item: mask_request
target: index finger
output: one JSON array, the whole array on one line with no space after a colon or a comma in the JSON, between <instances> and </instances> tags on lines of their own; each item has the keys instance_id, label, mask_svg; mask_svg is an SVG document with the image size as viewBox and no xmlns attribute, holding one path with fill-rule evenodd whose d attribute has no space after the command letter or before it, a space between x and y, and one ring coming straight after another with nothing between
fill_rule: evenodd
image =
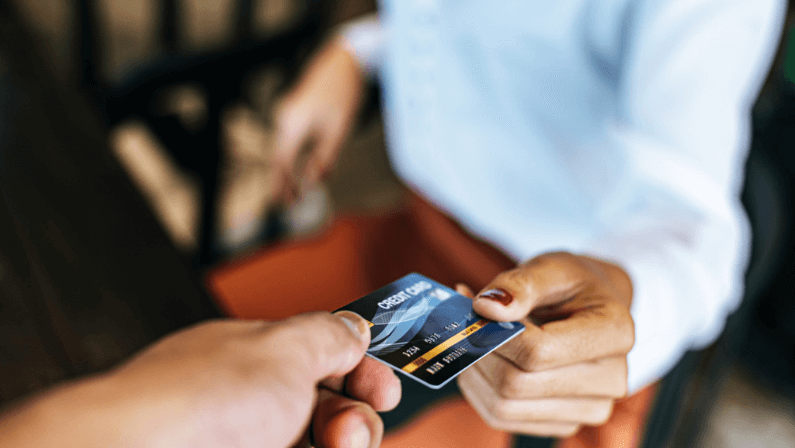
<instances>
[{"instance_id":1,"label":"index finger","mask_svg":"<svg viewBox=\"0 0 795 448\"><path fill-rule=\"evenodd\" d=\"M364 357L354 369L344 377L331 377L324 380L320 383L321 387L367 403L377 411L384 412L394 409L399 402L402 394L400 381L391 368L386 365L371 358Z\"/></svg>"},{"instance_id":2,"label":"index finger","mask_svg":"<svg viewBox=\"0 0 795 448\"><path fill-rule=\"evenodd\" d=\"M599 301L598 298L589 297L570 301L566 304L571 313L564 318L537 325L525 319L526 331L496 350L526 372L539 371L607 357L627 355L634 343L634 324L628 309L620 304L612 301Z\"/></svg>"},{"instance_id":3,"label":"index finger","mask_svg":"<svg viewBox=\"0 0 795 448\"><path fill-rule=\"evenodd\" d=\"M301 102L297 99L289 97L282 100L276 110L274 119L276 123L275 149L272 155L272 163L286 171L292 172L298 155L306 141L310 139L312 131L312 119Z\"/></svg>"},{"instance_id":4,"label":"index finger","mask_svg":"<svg viewBox=\"0 0 795 448\"><path fill-rule=\"evenodd\" d=\"M591 257L564 252L556 252L541 255L525 262L513 269L499 274L478 296L473 304L475 311L488 318L500 321L518 320L543 307L561 304L589 289L597 290L606 299L615 301L629 308L632 300L632 283L628 274L618 265Z\"/></svg>"},{"instance_id":5,"label":"index finger","mask_svg":"<svg viewBox=\"0 0 795 448\"><path fill-rule=\"evenodd\" d=\"M576 255L565 253L553 253L539 256L525 262L515 268L498 274L479 294L473 302L473 308L480 315L498 321L513 321L525 318L536 308L559 303L571 298L582 288L583 282L587 277L586 270Z\"/></svg>"}]
</instances>

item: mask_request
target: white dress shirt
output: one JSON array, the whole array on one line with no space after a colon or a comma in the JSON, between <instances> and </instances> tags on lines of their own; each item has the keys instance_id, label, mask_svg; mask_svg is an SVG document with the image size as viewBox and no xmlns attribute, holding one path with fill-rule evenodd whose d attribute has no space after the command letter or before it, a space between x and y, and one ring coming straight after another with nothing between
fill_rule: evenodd
<instances>
[{"instance_id":1,"label":"white dress shirt","mask_svg":"<svg viewBox=\"0 0 795 448\"><path fill-rule=\"evenodd\" d=\"M636 326L636 343L628 357L631 392L663 376L688 349L703 347L715 339L742 296L742 279L749 252L750 231L739 200L744 163L750 139L750 110L771 63L782 25L786 2L782 0L498 0L395 0L382 2L378 17L368 17L346 26L343 36L366 70L379 72L384 88L384 108L390 154L396 172L418 192L450 214L474 234L489 241L519 261L553 250L567 250L613 261L625 268L633 280L634 296L631 310Z\"/></svg>"}]
</instances>

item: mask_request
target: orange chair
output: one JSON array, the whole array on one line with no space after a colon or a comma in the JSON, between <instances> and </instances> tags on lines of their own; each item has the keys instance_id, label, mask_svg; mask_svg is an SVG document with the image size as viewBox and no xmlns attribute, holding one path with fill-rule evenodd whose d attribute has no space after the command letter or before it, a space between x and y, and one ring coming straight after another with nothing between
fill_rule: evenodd
<instances>
[{"instance_id":1,"label":"orange chair","mask_svg":"<svg viewBox=\"0 0 795 448\"><path fill-rule=\"evenodd\" d=\"M222 308L230 315L244 318L281 319L300 313L318 310L332 311L410 272L420 272L449 286L465 280L475 289L483 288L497 273L515 266L514 262L496 249L466 233L459 225L419 198L411 196L401 210L384 216L370 217L345 216L336 219L324 233L309 241L289 243L263 250L246 258L216 269L207 279L208 285ZM459 447L470 446L499 448L512 446L512 435L489 428L460 396L439 400L403 426L388 433L382 446L391 448L406 447ZM559 446L567 448L604 447L638 447L642 427L654 397L654 387L650 388L617 403L612 419L606 424L597 428L586 427L575 436L560 442Z\"/></svg>"}]
</instances>

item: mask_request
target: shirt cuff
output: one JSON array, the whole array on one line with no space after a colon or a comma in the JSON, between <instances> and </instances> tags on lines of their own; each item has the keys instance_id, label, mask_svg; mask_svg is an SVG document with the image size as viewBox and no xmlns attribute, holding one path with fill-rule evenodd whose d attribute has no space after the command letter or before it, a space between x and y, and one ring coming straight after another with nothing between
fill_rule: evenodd
<instances>
[{"instance_id":1,"label":"shirt cuff","mask_svg":"<svg viewBox=\"0 0 795 448\"><path fill-rule=\"evenodd\" d=\"M383 58L384 46L384 33L377 14L373 13L348 22L341 26L338 31L338 35L341 42L345 49L351 53L357 60L364 73L369 77L373 77L379 69Z\"/></svg>"}]
</instances>

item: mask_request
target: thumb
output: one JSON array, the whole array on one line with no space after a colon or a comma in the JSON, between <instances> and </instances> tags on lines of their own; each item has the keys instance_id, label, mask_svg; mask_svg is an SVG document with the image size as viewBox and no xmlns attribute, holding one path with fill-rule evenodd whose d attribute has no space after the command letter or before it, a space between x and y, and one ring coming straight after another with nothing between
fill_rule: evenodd
<instances>
[{"instance_id":1,"label":"thumb","mask_svg":"<svg viewBox=\"0 0 795 448\"><path fill-rule=\"evenodd\" d=\"M527 316L532 308L533 301L527 299L519 301L515 298L520 295L515 289L495 279L474 298L473 309L476 313L488 319L499 321L514 321L519 320Z\"/></svg>"},{"instance_id":2,"label":"thumb","mask_svg":"<svg viewBox=\"0 0 795 448\"><path fill-rule=\"evenodd\" d=\"M553 253L539 256L524 263L511 270L500 273L474 298L473 307L475 312L489 319L500 321L513 321L525 318L533 311L539 308L560 303L572 297L583 284L583 268L576 256L566 253Z\"/></svg>"},{"instance_id":3,"label":"thumb","mask_svg":"<svg viewBox=\"0 0 795 448\"><path fill-rule=\"evenodd\" d=\"M288 331L284 336L284 342L278 346L289 347L295 361L310 382L317 383L328 377L345 375L354 369L362 360L370 340L369 324L357 314L345 311L334 314L316 313L295 317L282 322Z\"/></svg>"}]
</instances>

